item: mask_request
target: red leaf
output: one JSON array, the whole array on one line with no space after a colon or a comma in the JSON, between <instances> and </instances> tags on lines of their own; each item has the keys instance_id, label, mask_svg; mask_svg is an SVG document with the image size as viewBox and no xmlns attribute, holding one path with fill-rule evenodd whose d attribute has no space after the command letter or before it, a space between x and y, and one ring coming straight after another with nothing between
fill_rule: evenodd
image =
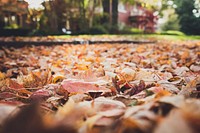
<instances>
[{"instance_id":1,"label":"red leaf","mask_svg":"<svg viewBox=\"0 0 200 133\"><path fill-rule=\"evenodd\" d=\"M62 83L62 87L68 91L68 92L73 93L81 93L96 92L111 92L111 90L101 86L99 86L93 83L87 82L76 80L64 80Z\"/></svg>"},{"instance_id":2,"label":"red leaf","mask_svg":"<svg viewBox=\"0 0 200 133\"><path fill-rule=\"evenodd\" d=\"M1 92L0 95L0 99L4 99L16 97L16 94L9 92Z\"/></svg>"},{"instance_id":3,"label":"red leaf","mask_svg":"<svg viewBox=\"0 0 200 133\"><path fill-rule=\"evenodd\" d=\"M35 100L40 100L50 97L51 95L49 91L44 89L40 89L42 90L39 90L33 93L30 97L30 99Z\"/></svg>"}]
</instances>

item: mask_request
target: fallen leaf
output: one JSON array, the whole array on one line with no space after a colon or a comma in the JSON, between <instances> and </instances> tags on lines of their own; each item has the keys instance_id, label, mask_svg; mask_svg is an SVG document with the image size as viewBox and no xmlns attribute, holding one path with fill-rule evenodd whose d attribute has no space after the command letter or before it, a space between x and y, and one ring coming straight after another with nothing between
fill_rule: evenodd
<instances>
[{"instance_id":1,"label":"fallen leaf","mask_svg":"<svg viewBox=\"0 0 200 133\"><path fill-rule=\"evenodd\" d=\"M38 90L31 95L30 96L29 98L32 100L36 101L45 100L46 99L52 95L50 91L45 89L42 89Z\"/></svg>"},{"instance_id":2,"label":"fallen leaf","mask_svg":"<svg viewBox=\"0 0 200 133\"><path fill-rule=\"evenodd\" d=\"M90 82L86 82L78 80L65 80L61 83L64 89L65 89L70 93L81 93L96 92L102 92L104 93L111 92L111 90L101 86L99 86L96 84Z\"/></svg>"},{"instance_id":3,"label":"fallen leaf","mask_svg":"<svg viewBox=\"0 0 200 133\"><path fill-rule=\"evenodd\" d=\"M198 77L188 83L185 87L181 88L183 89L177 94L182 95L184 95L186 97L197 97L199 93L198 91L200 90L197 90L197 86L200 82L200 77Z\"/></svg>"}]
</instances>

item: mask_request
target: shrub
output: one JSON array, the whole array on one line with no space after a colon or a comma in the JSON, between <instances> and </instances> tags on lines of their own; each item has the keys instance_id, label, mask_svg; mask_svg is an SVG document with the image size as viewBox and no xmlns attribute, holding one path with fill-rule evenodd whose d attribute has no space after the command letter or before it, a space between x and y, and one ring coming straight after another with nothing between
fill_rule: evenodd
<instances>
[{"instance_id":1,"label":"shrub","mask_svg":"<svg viewBox=\"0 0 200 133\"><path fill-rule=\"evenodd\" d=\"M166 35L176 35L181 36L185 35L183 32L179 31L171 30L167 30L169 31L164 31L159 34Z\"/></svg>"},{"instance_id":2,"label":"shrub","mask_svg":"<svg viewBox=\"0 0 200 133\"><path fill-rule=\"evenodd\" d=\"M142 34L144 31L140 29L127 26L126 26L118 32L121 34Z\"/></svg>"},{"instance_id":3,"label":"shrub","mask_svg":"<svg viewBox=\"0 0 200 133\"><path fill-rule=\"evenodd\" d=\"M18 29L20 27L16 24L12 24L3 28L7 29Z\"/></svg>"},{"instance_id":4,"label":"shrub","mask_svg":"<svg viewBox=\"0 0 200 133\"><path fill-rule=\"evenodd\" d=\"M41 30L34 30L28 34L30 35L28 36L43 36L48 35L45 31Z\"/></svg>"},{"instance_id":5,"label":"shrub","mask_svg":"<svg viewBox=\"0 0 200 133\"><path fill-rule=\"evenodd\" d=\"M161 29L164 31L176 31L180 30L179 20L177 14L173 14L169 16L169 20L163 25L162 25Z\"/></svg>"},{"instance_id":6,"label":"shrub","mask_svg":"<svg viewBox=\"0 0 200 133\"><path fill-rule=\"evenodd\" d=\"M105 30L107 29L103 26L101 25L97 25L95 26L91 28L90 27L89 33L92 34L108 34L108 30Z\"/></svg>"}]
</instances>

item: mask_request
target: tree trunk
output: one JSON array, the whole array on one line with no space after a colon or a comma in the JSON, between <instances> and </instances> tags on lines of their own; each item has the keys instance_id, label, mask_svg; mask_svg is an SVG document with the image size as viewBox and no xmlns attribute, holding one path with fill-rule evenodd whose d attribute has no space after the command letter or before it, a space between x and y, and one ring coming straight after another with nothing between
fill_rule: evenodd
<instances>
[{"instance_id":1,"label":"tree trunk","mask_svg":"<svg viewBox=\"0 0 200 133\"><path fill-rule=\"evenodd\" d=\"M118 23L118 0L103 0L103 5L104 17L106 17L108 18L104 20L108 23L109 21L111 25L117 25Z\"/></svg>"},{"instance_id":2,"label":"tree trunk","mask_svg":"<svg viewBox=\"0 0 200 133\"><path fill-rule=\"evenodd\" d=\"M108 0L102 0L103 2L103 9L104 13L105 13L109 14L110 10L110 1Z\"/></svg>"},{"instance_id":3,"label":"tree trunk","mask_svg":"<svg viewBox=\"0 0 200 133\"><path fill-rule=\"evenodd\" d=\"M79 5L80 19L79 17L80 21L79 19L79 27L80 25L79 29L80 28L83 30L88 28L88 26L86 20L86 12L84 0L79 0Z\"/></svg>"},{"instance_id":4,"label":"tree trunk","mask_svg":"<svg viewBox=\"0 0 200 133\"><path fill-rule=\"evenodd\" d=\"M89 27L90 29L93 25L94 11L95 13L96 0L90 0L89 3Z\"/></svg>"},{"instance_id":5,"label":"tree trunk","mask_svg":"<svg viewBox=\"0 0 200 133\"><path fill-rule=\"evenodd\" d=\"M118 0L112 0L112 25L117 25L118 23Z\"/></svg>"},{"instance_id":6,"label":"tree trunk","mask_svg":"<svg viewBox=\"0 0 200 133\"><path fill-rule=\"evenodd\" d=\"M103 23L109 23L109 19L110 15L109 17L110 11L110 0L102 0L103 10L104 18L103 19Z\"/></svg>"},{"instance_id":7,"label":"tree trunk","mask_svg":"<svg viewBox=\"0 0 200 133\"><path fill-rule=\"evenodd\" d=\"M66 22L67 16L64 14L66 14L66 10L67 6L65 0L56 0L55 2L54 0L53 10L55 11L57 19L57 28L58 32L62 32L62 28L65 28L66 26Z\"/></svg>"}]
</instances>

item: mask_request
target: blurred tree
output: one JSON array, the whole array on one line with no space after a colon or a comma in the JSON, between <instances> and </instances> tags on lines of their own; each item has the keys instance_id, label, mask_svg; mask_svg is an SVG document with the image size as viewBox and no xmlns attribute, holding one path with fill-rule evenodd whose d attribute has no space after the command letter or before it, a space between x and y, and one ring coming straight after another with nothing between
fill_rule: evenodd
<instances>
[{"instance_id":1,"label":"blurred tree","mask_svg":"<svg viewBox=\"0 0 200 133\"><path fill-rule=\"evenodd\" d=\"M195 6L195 0L183 0L179 1L181 0L175 0L175 2L177 6L176 11L179 16L181 28L180 29L181 31L187 34L196 34L200 35L200 16L195 16L195 12L194 12L196 7ZM200 3L199 0L196 0L197 1Z\"/></svg>"},{"instance_id":2,"label":"blurred tree","mask_svg":"<svg viewBox=\"0 0 200 133\"><path fill-rule=\"evenodd\" d=\"M118 23L118 4L119 0L112 0L112 6L111 4L112 8L112 12L111 10L112 14L112 25L117 25Z\"/></svg>"},{"instance_id":3,"label":"blurred tree","mask_svg":"<svg viewBox=\"0 0 200 133\"><path fill-rule=\"evenodd\" d=\"M162 26L162 30L165 31L172 30L179 31L180 29L179 21L178 16L177 14L170 14L168 17L168 21Z\"/></svg>"},{"instance_id":4,"label":"blurred tree","mask_svg":"<svg viewBox=\"0 0 200 133\"><path fill-rule=\"evenodd\" d=\"M44 8L43 13L40 20L40 30L45 33L57 33L59 30L58 29L57 16L56 16L54 1L46 1L41 4L45 7Z\"/></svg>"},{"instance_id":5,"label":"blurred tree","mask_svg":"<svg viewBox=\"0 0 200 133\"><path fill-rule=\"evenodd\" d=\"M65 28L66 27L67 11L68 6L67 8L68 1L66 0L55 0L52 5L52 7L51 7L54 12L55 12L57 24L57 28L58 32L62 32L62 28Z\"/></svg>"},{"instance_id":6,"label":"blurred tree","mask_svg":"<svg viewBox=\"0 0 200 133\"><path fill-rule=\"evenodd\" d=\"M109 27L112 28L109 30L114 30L114 31L118 29L117 25L118 23L118 4L119 0L104 0L102 2L103 8L103 12L104 16L103 21L104 24L108 23L107 24L109 23Z\"/></svg>"},{"instance_id":7,"label":"blurred tree","mask_svg":"<svg viewBox=\"0 0 200 133\"><path fill-rule=\"evenodd\" d=\"M96 7L98 7L99 6L100 8L102 0L88 0L88 10L89 8L88 12L89 26L89 28L92 28L93 26L93 24L95 12Z\"/></svg>"},{"instance_id":8,"label":"blurred tree","mask_svg":"<svg viewBox=\"0 0 200 133\"><path fill-rule=\"evenodd\" d=\"M105 24L109 24L110 12L110 0L102 0L103 9L103 13L102 24L107 25Z\"/></svg>"},{"instance_id":9,"label":"blurred tree","mask_svg":"<svg viewBox=\"0 0 200 133\"><path fill-rule=\"evenodd\" d=\"M162 7L159 14L162 19L163 21L164 19L164 24L160 27L162 31L170 31L168 30L179 31L180 29L179 20L178 15L175 10L177 6L174 2L175 1L169 0L163 0L162 3Z\"/></svg>"},{"instance_id":10,"label":"blurred tree","mask_svg":"<svg viewBox=\"0 0 200 133\"><path fill-rule=\"evenodd\" d=\"M76 1L78 4L79 13L78 20L78 29L82 31L83 31L83 34L88 28L88 24L86 16L86 11L87 5L85 0L76 0Z\"/></svg>"},{"instance_id":11,"label":"blurred tree","mask_svg":"<svg viewBox=\"0 0 200 133\"><path fill-rule=\"evenodd\" d=\"M87 9L89 4L92 4L92 9L88 11L90 11L96 10L95 9L95 3L93 3L88 0L54 0L50 1L47 1L43 2L43 6L45 7L43 14L41 18L41 29L45 30L46 29L52 29L49 32L58 33L62 33L63 31L61 30L66 29L71 30L75 32L79 32L88 30L89 23L88 22L87 13L88 13ZM89 14L89 16L91 15L90 25L92 25L93 21L93 14ZM46 27L49 26L49 28ZM47 33L48 31L46 30Z\"/></svg>"},{"instance_id":12,"label":"blurred tree","mask_svg":"<svg viewBox=\"0 0 200 133\"><path fill-rule=\"evenodd\" d=\"M40 27L40 23L39 22L42 14L42 10L39 10L38 8L38 10L30 8L28 10L29 14L28 12L28 17L27 21L29 24L31 28L31 29L35 30L33 29L38 30Z\"/></svg>"}]
</instances>

